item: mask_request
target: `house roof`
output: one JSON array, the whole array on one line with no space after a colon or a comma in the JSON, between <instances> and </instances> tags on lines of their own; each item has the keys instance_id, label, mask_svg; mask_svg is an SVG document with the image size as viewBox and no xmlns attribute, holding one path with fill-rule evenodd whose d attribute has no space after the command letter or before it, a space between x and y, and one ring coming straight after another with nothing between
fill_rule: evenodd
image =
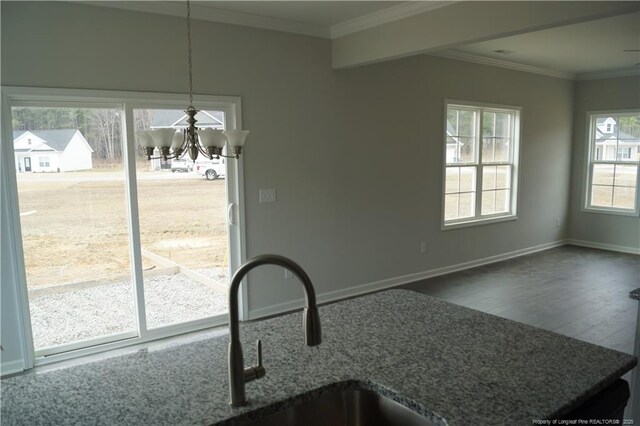
<instances>
[{"instance_id":1,"label":"house roof","mask_svg":"<svg viewBox=\"0 0 640 426\"><path fill-rule=\"evenodd\" d=\"M187 116L185 112L181 110L155 110L150 128L183 127L188 127ZM224 122L224 113L221 111L206 111L202 110L197 113L195 117L197 121L196 126L199 127L221 127Z\"/></svg>"},{"instance_id":2,"label":"house roof","mask_svg":"<svg viewBox=\"0 0 640 426\"><path fill-rule=\"evenodd\" d=\"M640 138L632 136L622 132L603 132L596 128L596 141L617 140L624 140L630 142L640 142Z\"/></svg>"},{"instance_id":3,"label":"house roof","mask_svg":"<svg viewBox=\"0 0 640 426\"><path fill-rule=\"evenodd\" d=\"M56 151L64 151L75 134L79 130L75 129L57 129L53 130L29 130L30 133L45 141L47 145ZM14 141L26 132L25 130L14 131Z\"/></svg>"}]
</instances>

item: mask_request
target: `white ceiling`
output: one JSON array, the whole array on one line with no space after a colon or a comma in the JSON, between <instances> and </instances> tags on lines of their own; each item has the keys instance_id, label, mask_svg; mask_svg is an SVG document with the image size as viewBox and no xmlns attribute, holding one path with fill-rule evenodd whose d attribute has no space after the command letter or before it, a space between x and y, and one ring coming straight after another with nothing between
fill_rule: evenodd
<instances>
[{"instance_id":1,"label":"white ceiling","mask_svg":"<svg viewBox=\"0 0 640 426\"><path fill-rule=\"evenodd\" d=\"M218 9L285 20L328 28L332 26L364 16L406 2L388 1L195 1L191 4L212 9Z\"/></svg>"},{"instance_id":2,"label":"white ceiling","mask_svg":"<svg viewBox=\"0 0 640 426\"><path fill-rule=\"evenodd\" d=\"M428 52L433 54L569 78L583 78L617 72L627 74L640 72L640 52L624 52L623 49L640 49L640 12L635 12L485 41L459 46L436 52ZM334 38L450 5L454 1L235 1L192 1L192 18L242 25L328 38ZM79 1L87 4L179 16L185 16L185 1ZM507 50L514 53L498 54L494 50Z\"/></svg>"},{"instance_id":3,"label":"white ceiling","mask_svg":"<svg viewBox=\"0 0 640 426\"><path fill-rule=\"evenodd\" d=\"M454 1L427 0L415 1L368 1L364 0L352 1L333 0L329 1L301 0L275 1L266 0L256 1L235 0L229 1L193 0L191 4L193 19L212 21L262 28L328 38L333 38L419 13L448 5ZM69 0L73 2L97 6L184 17L186 13L185 1L159 1L149 0L145 1L81 0Z\"/></svg>"},{"instance_id":4,"label":"white ceiling","mask_svg":"<svg viewBox=\"0 0 640 426\"><path fill-rule=\"evenodd\" d=\"M456 51L480 56L575 74L595 73L636 67L640 60L640 52L624 52L625 49L640 50L640 12L636 12L523 34L461 46L454 49L453 56ZM496 53L495 50L506 50L514 53L503 54Z\"/></svg>"}]
</instances>

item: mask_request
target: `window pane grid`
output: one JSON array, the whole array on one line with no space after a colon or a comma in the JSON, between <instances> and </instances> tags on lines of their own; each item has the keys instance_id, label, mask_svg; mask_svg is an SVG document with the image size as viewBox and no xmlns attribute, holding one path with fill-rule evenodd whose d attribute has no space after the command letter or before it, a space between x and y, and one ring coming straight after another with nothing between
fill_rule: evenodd
<instances>
[{"instance_id":1,"label":"window pane grid","mask_svg":"<svg viewBox=\"0 0 640 426\"><path fill-rule=\"evenodd\" d=\"M511 215L512 180L514 169L514 154L517 142L517 111L477 107L466 107L450 104L447 108L446 148L445 171L446 176L445 187L444 219L446 223L466 222L470 219ZM475 185L471 188L461 188L463 168L467 170L473 170L475 179L466 182Z\"/></svg>"},{"instance_id":2,"label":"window pane grid","mask_svg":"<svg viewBox=\"0 0 640 426\"><path fill-rule=\"evenodd\" d=\"M446 163L472 163L476 162L477 131L476 129L477 115L477 110L457 108L448 110L447 115L447 126L446 131L447 135L446 158Z\"/></svg>"},{"instance_id":3,"label":"window pane grid","mask_svg":"<svg viewBox=\"0 0 640 426\"><path fill-rule=\"evenodd\" d=\"M445 196L445 214L448 220L455 220L472 216L473 206L475 204L476 170L476 166L459 167L446 167Z\"/></svg>"},{"instance_id":4,"label":"window pane grid","mask_svg":"<svg viewBox=\"0 0 640 426\"><path fill-rule=\"evenodd\" d=\"M445 193L450 193L471 192L475 189L476 167L472 166L470 167L447 167L446 175L446 184Z\"/></svg>"},{"instance_id":5,"label":"window pane grid","mask_svg":"<svg viewBox=\"0 0 640 426\"><path fill-rule=\"evenodd\" d=\"M591 132L589 142L590 148L587 201L586 206L613 211L628 212L637 211L637 183L638 167L640 163L640 113L607 113L590 115Z\"/></svg>"}]
</instances>

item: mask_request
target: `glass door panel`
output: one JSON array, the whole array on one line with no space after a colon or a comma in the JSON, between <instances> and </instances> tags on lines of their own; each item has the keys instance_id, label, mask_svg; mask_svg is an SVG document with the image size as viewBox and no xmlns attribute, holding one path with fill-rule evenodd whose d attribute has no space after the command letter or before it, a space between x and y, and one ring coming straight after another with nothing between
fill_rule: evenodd
<instances>
[{"instance_id":1,"label":"glass door panel","mask_svg":"<svg viewBox=\"0 0 640 426\"><path fill-rule=\"evenodd\" d=\"M148 160L137 146L136 167L141 245L143 262L144 289L147 327L151 329L225 314L227 310L229 272L226 178L226 164L224 159L206 160L201 154L195 163L189 159L188 154L181 160ZM177 133L187 126L185 113L179 109L133 109L136 132L160 128L175 128ZM225 122L224 112L207 109L196 114L197 126L223 129Z\"/></svg>"},{"instance_id":2,"label":"glass door panel","mask_svg":"<svg viewBox=\"0 0 640 426\"><path fill-rule=\"evenodd\" d=\"M137 335L126 202L125 179L122 151L121 111L116 108L51 108L12 107L15 160L25 267L34 345L37 355L73 349Z\"/></svg>"}]
</instances>

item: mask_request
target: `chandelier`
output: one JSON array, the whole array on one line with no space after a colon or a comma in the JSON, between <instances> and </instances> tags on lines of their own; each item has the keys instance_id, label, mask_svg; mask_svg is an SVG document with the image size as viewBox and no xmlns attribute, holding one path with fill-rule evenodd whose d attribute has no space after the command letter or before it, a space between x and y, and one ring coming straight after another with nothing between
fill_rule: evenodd
<instances>
[{"instance_id":1,"label":"chandelier","mask_svg":"<svg viewBox=\"0 0 640 426\"><path fill-rule=\"evenodd\" d=\"M172 128L155 129L136 132L138 142L143 149L148 160L157 159L180 159L188 152L191 159L195 161L200 153L210 159L223 157L239 159L246 137L250 131L244 130L224 130L208 128L197 128L195 125L197 121L195 117L199 111L193 105L192 62L191 31L191 15L190 1L186 0L187 12L188 81L189 85L189 105L186 110L188 127L182 131L177 132ZM223 155L224 144L228 144L227 153L230 151L232 155ZM156 148L161 155L158 157L153 157Z\"/></svg>"}]
</instances>

